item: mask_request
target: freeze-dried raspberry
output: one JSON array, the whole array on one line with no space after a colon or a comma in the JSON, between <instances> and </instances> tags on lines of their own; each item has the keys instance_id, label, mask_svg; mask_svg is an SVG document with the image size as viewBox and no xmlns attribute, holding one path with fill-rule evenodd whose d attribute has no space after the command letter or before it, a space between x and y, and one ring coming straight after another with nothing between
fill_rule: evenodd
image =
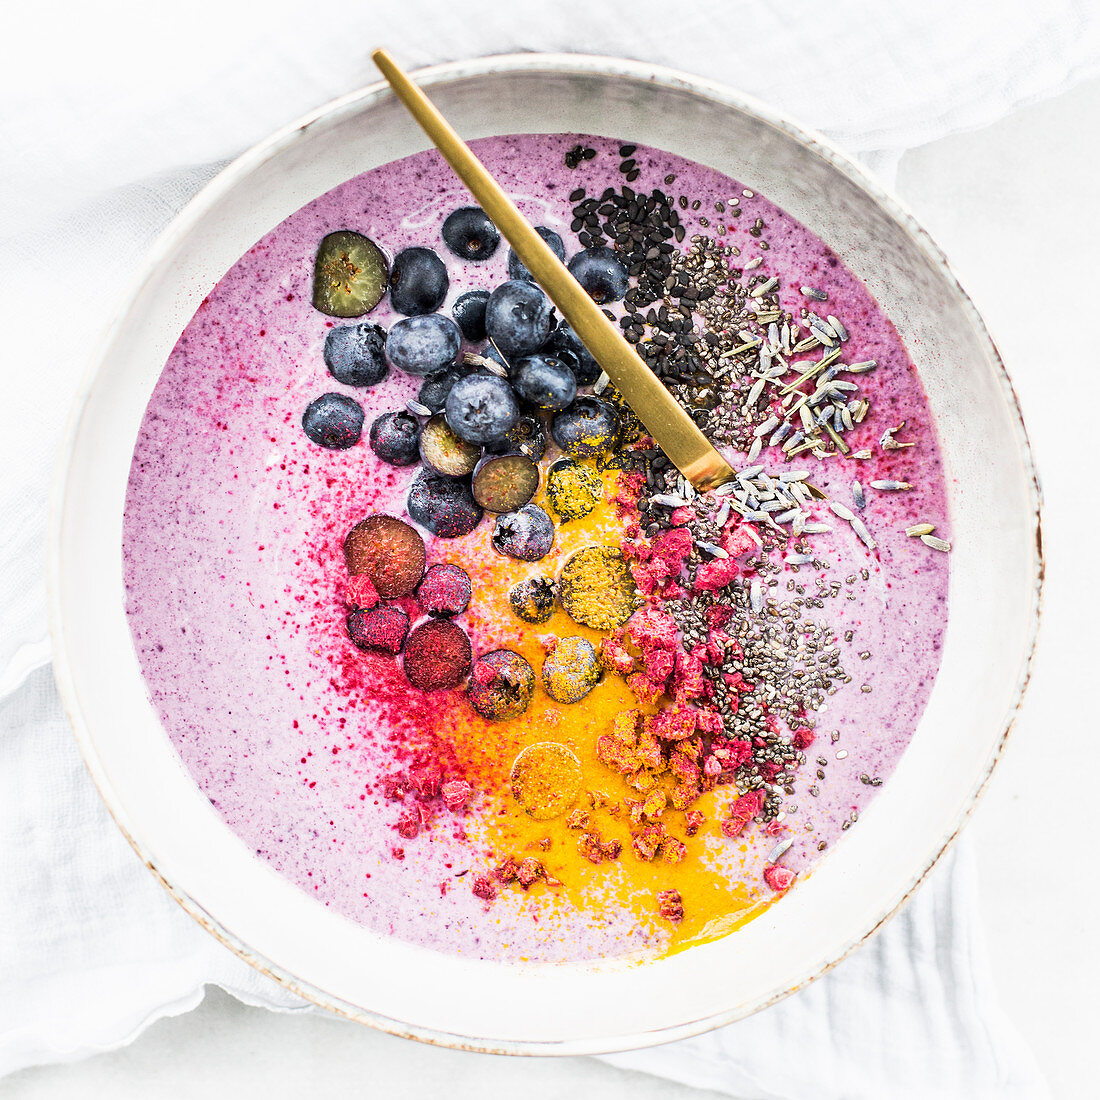
<instances>
[{"instance_id":1,"label":"freeze-dried raspberry","mask_svg":"<svg viewBox=\"0 0 1100 1100\"><path fill-rule=\"evenodd\" d=\"M658 892L657 896L658 912L663 918L673 923L678 923L684 918L684 911L682 899L678 890L672 889Z\"/></svg>"},{"instance_id":2,"label":"freeze-dried raspberry","mask_svg":"<svg viewBox=\"0 0 1100 1100\"><path fill-rule=\"evenodd\" d=\"M815 739L814 731L805 727L794 729L792 736L792 743L793 747L799 750L803 750L812 745Z\"/></svg>"},{"instance_id":3,"label":"freeze-dried raspberry","mask_svg":"<svg viewBox=\"0 0 1100 1100\"><path fill-rule=\"evenodd\" d=\"M388 800L400 802L409 791L409 784L407 779L401 772L393 775L383 777L381 783L383 796Z\"/></svg>"},{"instance_id":4,"label":"freeze-dried raspberry","mask_svg":"<svg viewBox=\"0 0 1100 1100\"><path fill-rule=\"evenodd\" d=\"M730 558L713 560L702 565L696 571L694 582L694 588L697 592L704 591L715 591L725 587L732 583L740 575L740 568L732 556Z\"/></svg>"},{"instance_id":5,"label":"freeze-dried raspberry","mask_svg":"<svg viewBox=\"0 0 1100 1100\"><path fill-rule=\"evenodd\" d=\"M441 776L438 767L430 765L422 767L410 769L409 776L410 784L418 799L427 801L437 796L440 790Z\"/></svg>"},{"instance_id":6,"label":"freeze-dried raspberry","mask_svg":"<svg viewBox=\"0 0 1100 1100\"><path fill-rule=\"evenodd\" d=\"M364 611L372 609L379 603L380 597L371 579L366 574L360 574L349 577L345 590L345 602L352 611Z\"/></svg>"},{"instance_id":7,"label":"freeze-dried raspberry","mask_svg":"<svg viewBox=\"0 0 1100 1100\"><path fill-rule=\"evenodd\" d=\"M776 864L765 867L764 876L765 881L770 888L777 892L786 891L793 883L797 874L789 868Z\"/></svg>"},{"instance_id":8,"label":"freeze-dried raspberry","mask_svg":"<svg viewBox=\"0 0 1100 1100\"><path fill-rule=\"evenodd\" d=\"M454 813L458 813L466 809L472 793L472 786L464 780L451 780L442 785L442 799L447 809Z\"/></svg>"},{"instance_id":9,"label":"freeze-dried raspberry","mask_svg":"<svg viewBox=\"0 0 1100 1100\"><path fill-rule=\"evenodd\" d=\"M670 836L665 838L661 846L661 856L667 863L676 864L680 862L686 857L687 851L686 845L678 839Z\"/></svg>"},{"instance_id":10,"label":"freeze-dried raspberry","mask_svg":"<svg viewBox=\"0 0 1100 1100\"><path fill-rule=\"evenodd\" d=\"M474 895L483 900L487 901L491 901L496 898L498 891L497 886L489 876L483 874L475 877L473 881L472 888Z\"/></svg>"},{"instance_id":11,"label":"freeze-dried raspberry","mask_svg":"<svg viewBox=\"0 0 1100 1100\"><path fill-rule=\"evenodd\" d=\"M648 862L653 860L657 855L665 835L664 827L656 822L646 826L639 832L632 834L632 847L635 854L639 859Z\"/></svg>"},{"instance_id":12,"label":"freeze-dried raspberry","mask_svg":"<svg viewBox=\"0 0 1100 1100\"><path fill-rule=\"evenodd\" d=\"M502 883L507 884L516 880L518 869L514 859L508 858L501 863L493 872L495 878Z\"/></svg>"},{"instance_id":13,"label":"freeze-dried raspberry","mask_svg":"<svg viewBox=\"0 0 1100 1100\"><path fill-rule=\"evenodd\" d=\"M542 864L536 859L529 857L522 860L518 866L516 876L521 886L525 889L529 888L543 873Z\"/></svg>"}]
</instances>

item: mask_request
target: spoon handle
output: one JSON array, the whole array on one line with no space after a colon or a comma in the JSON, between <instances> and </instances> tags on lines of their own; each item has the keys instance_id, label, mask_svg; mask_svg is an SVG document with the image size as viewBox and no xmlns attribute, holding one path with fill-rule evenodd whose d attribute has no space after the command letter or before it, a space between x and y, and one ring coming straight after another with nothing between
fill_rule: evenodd
<instances>
[{"instance_id":1,"label":"spoon handle","mask_svg":"<svg viewBox=\"0 0 1100 1100\"><path fill-rule=\"evenodd\" d=\"M530 225L489 172L420 89L399 68L385 50L374 50L371 57L399 98L506 239L538 283L571 326L673 464L697 490L709 489L734 478L735 472L604 313Z\"/></svg>"}]
</instances>

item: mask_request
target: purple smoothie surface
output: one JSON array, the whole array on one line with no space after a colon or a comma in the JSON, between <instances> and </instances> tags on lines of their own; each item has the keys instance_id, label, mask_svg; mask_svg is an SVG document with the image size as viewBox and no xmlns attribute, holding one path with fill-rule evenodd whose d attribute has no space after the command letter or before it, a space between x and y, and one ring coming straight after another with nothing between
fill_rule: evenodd
<instances>
[{"instance_id":1,"label":"purple smoothie surface","mask_svg":"<svg viewBox=\"0 0 1100 1100\"><path fill-rule=\"evenodd\" d=\"M345 451L322 450L307 439L300 424L304 407L325 391L346 393L364 405L367 421L415 396L421 380L394 370L373 390L341 386L327 373L321 349L334 320L311 305L314 256L324 234L350 227L375 240L389 256L413 244L436 248L447 262L450 286L442 313L466 290L495 287L506 278L507 245L485 262L467 263L446 252L439 232L445 216L471 199L434 151L368 171L309 203L262 238L218 282L181 335L158 380L136 442L126 502L123 543L127 609L140 665L166 733L197 784L244 845L321 903L374 931L447 952L488 959L576 960L662 947L662 933L636 926L631 915L562 907L534 922L529 900L511 894L486 907L456 875L478 865L481 854L458 818L407 843L394 832L394 813L380 786L402 744L410 739L446 743L449 715L465 705L460 690L410 700L399 671L383 662L360 662L333 607L343 601L343 535L369 511L401 516L415 470L384 465L363 442ZM854 599L832 599L826 611L851 682L840 687L817 716L817 735L788 797L793 842L783 861L802 876L834 844L895 768L919 721L936 676L947 615L948 557L905 535L905 527L927 518L949 539L946 488L934 425L914 366L898 335L869 292L815 235L760 195L715 171L667 153L640 147L631 155L643 176L635 187L658 187L703 199L700 209L679 211L688 236L724 224L746 257L763 256L760 273L778 277L786 309L802 307L799 286L821 287L849 332L845 359L879 364L859 382L873 409L859 437L874 453L868 461L795 459L829 497L852 506L851 482L890 479L913 483L908 492L867 492L863 517L878 543L870 552L841 519L816 538L829 572L802 570L795 579L813 599L819 574L828 582L855 576ZM559 232L570 256L579 249L568 195L580 185L591 194L622 185L616 141L577 135L523 135L475 141L474 149L531 221ZM885 428L906 422L900 437L921 441L917 448L886 452L876 445ZM580 141L598 151L575 172L562 159ZM399 318L385 298L365 319L387 327ZM444 560L449 548L425 531L429 562ZM715 216L714 203L737 198L739 218ZM758 217L767 225L766 251L748 231ZM782 453L772 447L758 461L782 471Z\"/></svg>"}]
</instances>

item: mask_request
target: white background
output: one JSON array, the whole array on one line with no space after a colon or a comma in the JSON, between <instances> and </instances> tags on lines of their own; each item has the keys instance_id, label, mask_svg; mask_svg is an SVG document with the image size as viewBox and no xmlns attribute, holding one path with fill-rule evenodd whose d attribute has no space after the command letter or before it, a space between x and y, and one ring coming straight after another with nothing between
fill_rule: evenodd
<instances>
[{"instance_id":1,"label":"white background","mask_svg":"<svg viewBox=\"0 0 1100 1100\"><path fill-rule=\"evenodd\" d=\"M1100 979L1095 923L1100 901L1094 845L1094 796L1086 778L1094 773L1096 718L1088 697L1095 682L1097 600L1091 574L1096 549L1094 387L1100 353L1088 332L1097 315L1097 201L1100 197L1100 80L1051 101L1028 108L981 132L944 139L904 155L896 188L951 257L998 340L1018 389L1045 483L1048 583L1038 668L1015 737L969 830L977 851L985 926L1003 1007L1032 1044L1057 1097L1095 1095L1096 990ZM14 1100L59 1100L63 1098L264 1097L268 1100L305 1096L525 1096L688 1097L703 1093L581 1059L531 1063L424 1048L327 1017L276 1017L216 994L191 1015L160 1022L128 1049L72 1065L28 1070L5 1081L0 1091Z\"/></svg>"}]
</instances>

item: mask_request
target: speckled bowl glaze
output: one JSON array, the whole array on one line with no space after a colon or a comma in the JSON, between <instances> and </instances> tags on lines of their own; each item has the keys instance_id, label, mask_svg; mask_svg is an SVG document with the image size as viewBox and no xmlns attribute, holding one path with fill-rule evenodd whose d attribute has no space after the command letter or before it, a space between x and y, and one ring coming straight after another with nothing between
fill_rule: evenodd
<instances>
[{"instance_id":1,"label":"speckled bowl glaze","mask_svg":"<svg viewBox=\"0 0 1100 1100\"><path fill-rule=\"evenodd\" d=\"M438 66L415 74L463 136L570 131L618 136L683 155L726 173L775 201L822 238L871 289L894 322L917 365L942 437L955 545L943 665L927 710L896 772L860 822L811 877L747 927L727 937L654 962L516 967L466 960L377 936L326 909L247 851L199 791L163 732L146 693L123 609L121 525L130 458L143 411L167 355L203 297L246 248L307 201L364 170L426 148L422 135L385 87L376 84L336 101L267 140L234 162L177 217L148 258L138 286L80 396L54 493L49 568L57 679L90 770L119 826L150 869L188 912L231 949L284 984L326 1008L396 1034L481 1051L576 1054L657 1044L724 1024L765 1007L825 972L874 933L910 896L964 824L1001 753L1027 681L1037 623L1042 570L1038 485L1016 399L995 347L944 256L901 204L826 141L733 90L674 72L608 58L528 54Z\"/></svg>"}]
</instances>

